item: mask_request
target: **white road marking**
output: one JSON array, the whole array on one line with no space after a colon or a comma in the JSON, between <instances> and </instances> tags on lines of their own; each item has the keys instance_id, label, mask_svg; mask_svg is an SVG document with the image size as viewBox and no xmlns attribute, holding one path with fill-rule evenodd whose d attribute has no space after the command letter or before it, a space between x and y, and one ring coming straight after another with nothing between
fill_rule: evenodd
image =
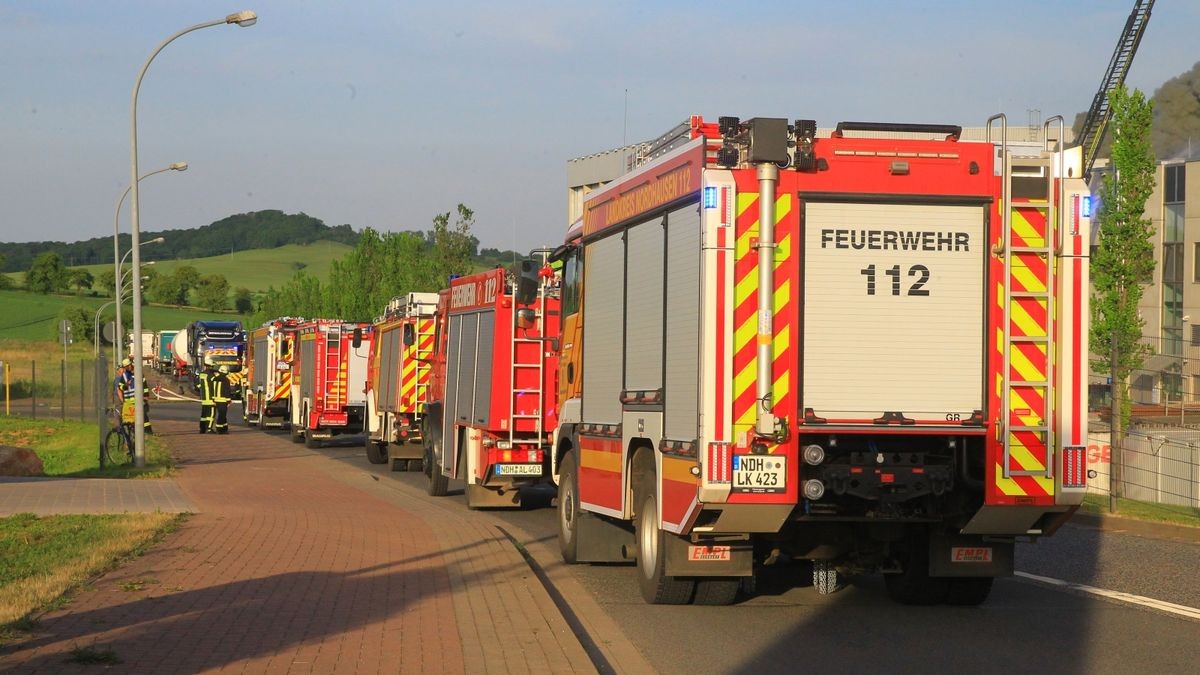
<instances>
[{"instance_id":1,"label":"white road marking","mask_svg":"<svg viewBox=\"0 0 1200 675\"><path fill-rule=\"evenodd\" d=\"M1018 571L1014 575L1050 586L1072 590L1145 607L1194 620L1200 620L1200 609L1128 593L1104 589L1091 586Z\"/></svg>"}]
</instances>

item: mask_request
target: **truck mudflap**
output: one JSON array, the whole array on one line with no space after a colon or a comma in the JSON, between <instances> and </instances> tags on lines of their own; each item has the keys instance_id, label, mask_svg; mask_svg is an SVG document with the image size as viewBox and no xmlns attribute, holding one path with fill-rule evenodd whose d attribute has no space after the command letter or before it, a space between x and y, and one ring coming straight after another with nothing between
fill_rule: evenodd
<instances>
[{"instance_id":1,"label":"truck mudflap","mask_svg":"<svg viewBox=\"0 0 1200 675\"><path fill-rule=\"evenodd\" d=\"M666 576L687 577L748 577L753 575L753 545L749 538L739 539L705 539L694 541L690 538L667 534L662 538L665 545L665 572Z\"/></svg>"},{"instance_id":2,"label":"truck mudflap","mask_svg":"<svg viewBox=\"0 0 1200 675\"><path fill-rule=\"evenodd\" d=\"M929 540L929 575L935 577L997 577L1012 576L1014 571L1014 542L977 536L942 534L932 534Z\"/></svg>"}]
</instances>

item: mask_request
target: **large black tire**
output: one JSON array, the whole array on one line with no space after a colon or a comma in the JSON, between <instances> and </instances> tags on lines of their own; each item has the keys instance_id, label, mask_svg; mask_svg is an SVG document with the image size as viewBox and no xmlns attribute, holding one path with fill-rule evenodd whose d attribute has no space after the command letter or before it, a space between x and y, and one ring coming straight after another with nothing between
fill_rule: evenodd
<instances>
[{"instance_id":1,"label":"large black tire","mask_svg":"<svg viewBox=\"0 0 1200 675\"><path fill-rule=\"evenodd\" d=\"M936 605L946 601L950 585L948 579L929 576L928 540L923 537L910 538L906 558L903 562L903 573L884 575L887 591L893 600L902 604L923 606Z\"/></svg>"},{"instance_id":2,"label":"large black tire","mask_svg":"<svg viewBox=\"0 0 1200 675\"><path fill-rule=\"evenodd\" d=\"M409 460L399 459L392 459L390 463L390 470L394 472L401 472L409 470Z\"/></svg>"},{"instance_id":3,"label":"large black tire","mask_svg":"<svg viewBox=\"0 0 1200 675\"><path fill-rule=\"evenodd\" d=\"M993 585L993 577L977 577L975 578L954 578L949 580L949 587L946 599L946 604L960 606L977 606L983 603L988 597Z\"/></svg>"},{"instance_id":4,"label":"large black tire","mask_svg":"<svg viewBox=\"0 0 1200 675\"><path fill-rule=\"evenodd\" d=\"M385 464L388 460L387 449L385 444L381 444L372 439L368 435L364 444L368 461L372 464Z\"/></svg>"},{"instance_id":5,"label":"large black tire","mask_svg":"<svg viewBox=\"0 0 1200 675\"><path fill-rule=\"evenodd\" d=\"M695 593L693 603L697 605L722 606L732 604L736 599L741 583L741 578L703 578L696 581Z\"/></svg>"},{"instance_id":6,"label":"large black tire","mask_svg":"<svg viewBox=\"0 0 1200 675\"><path fill-rule=\"evenodd\" d=\"M666 537L670 535L662 530L658 518L657 498L654 472L646 472L639 477L634 487L635 521L635 532L637 544L637 562L639 587L644 600L651 604L681 605L691 602L695 588L694 578L670 577L665 574L665 556L663 552Z\"/></svg>"},{"instance_id":7,"label":"large black tire","mask_svg":"<svg viewBox=\"0 0 1200 675\"><path fill-rule=\"evenodd\" d=\"M418 472L422 471L422 460L416 459L404 460L396 459L393 464L394 470L405 470L403 469L394 469L397 464L402 464L407 460L407 471L412 472Z\"/></svg>"},{"instance_id":8,"label":"large black tire","mask_svg":"<svg viewBox=\"0 0 1200 675\"><path fill-rule=\"evenodd\" d=\"M448 491L448 477L443 475L441 461L438 457L438 453L442 447L442 440L439 438L433 441L431 446L427 453L427 458L429 469L427 476L429 480L427 487L427 493L432 496L445 496Z\"/></svg>"},{"instance_id":9,"label":"large black tire","mask_svg":"<svg viewBox=\"0 0 1200 675\"><path fill-rule=\"evenodd\" d=\"M560 551L564 561L570 565L578 562L578 546L580 507L578 489L577 465L574 452L567 452L559 464L559 478L557 498L558 503L559 535Z\"/></svg>"}]
</instances>

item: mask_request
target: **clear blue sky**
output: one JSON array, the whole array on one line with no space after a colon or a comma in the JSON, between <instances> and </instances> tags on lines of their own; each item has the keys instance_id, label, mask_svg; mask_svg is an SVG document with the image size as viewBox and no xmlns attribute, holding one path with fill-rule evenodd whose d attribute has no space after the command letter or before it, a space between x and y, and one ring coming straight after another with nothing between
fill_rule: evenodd
<instances>
[{"instance_id":1,"label":"clear blue sky","mask_svg":"<svg viewBox=\"0 0 1200 675\"><path fill-rule=\"evenodd\" d=\"M261 19L253 28L215 27L185 36L161 52L143 82L139 106L140 161L143 173L183 159L191 170L157 176L141 184L143 229L195 228L234 213L265 209L307 213L328 223L391 230L428 228L432 217L463 202L477 211L476 234L486 246L523 249L560 240L566 219L565 161L574 157L655 136L692 114L815 118L824 127L843 119L978 124L997 111L1023 123L1028 108L1071 117L1089 106L1133 2L1113 0L730 2L558 2L442 0L438 2L262 0L228 4L194 0L5 0L0 6L0 61L4 75L0 109L0 241L75 240L111 234L113 207L129 180L129 101L135 74L157 43L178 29L243 9L256 9ZM1200 1L1159 0L1128 82L1148 93L1200 60Z\"/></svg>"}]
</instances>

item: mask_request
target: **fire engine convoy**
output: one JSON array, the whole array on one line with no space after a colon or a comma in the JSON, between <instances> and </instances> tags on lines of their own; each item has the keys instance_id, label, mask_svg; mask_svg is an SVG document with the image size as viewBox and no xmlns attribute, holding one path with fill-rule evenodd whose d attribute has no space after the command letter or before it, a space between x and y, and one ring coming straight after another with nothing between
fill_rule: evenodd
<instances>
[{"instance_id":1,"label":"fire engine convoy","mask_svg":"<svg viewBox=\"0 0 1200 675\"><path fill-rule=\"evenodd\" d=\"M960 141L957 126L842 123L829 138L818 138L812 120L721 118L715 125L696 116L662 141L654 160L587 196L582 220L554 256L563 263L563 322L554 453L562 554L567 562L636 560L639 589L649 603L728 604L757 568L787 557L812 561L814 586L823 594L837 589L848 573L883 572L891 597L910 604L978 604L986 599L994 577L1012 574L1014 541L1052 534L1074 511L1085 491L1088 254L1089 226L1079 152L1009 146L1005 118L997 115L988 122L989 143ZM498 465L505 414L477 398L506 387L508 364L462 348L487 343L469 311L494 304L499 328L504 299L465 294L452 286L444 438L435 440L434 478L446 471L485 485Z\"/></svg>"},{"instance_id":2,"label":"fire engine convoy","mask_svg":"<svg viewBox=\"0 0 1200 675\"><path fill-rule=\"evenodd\" d=\"M367 424L366 451L369 461L376 464L390 463L393 470L421 470L423 457L420 429L424 405L429 401L435 321L434 316L438 298L437 293L411 293L394 299L374 325L374 340L367 381Z\"/></svg>"},{"instance_id":3,"label":"fire engine convoy","mask_svg":"<svg viewBox=\"0 0 1200 675\"><path fill-rule=\"evenodd\" d=\"M299 324L295 329L293 339L295 343L290 392L290 431L293 442L303 442L309 447L319 447L321 441L337 435L362 433L366 411L365 393L368 357L371 350L372 328L371 323L356 323L325 319L316 319Z\"/></svg>"},{"instance_id":4,"label":"fire engine convoy","mask_svg":"<svg viewBox=\"0 0 1200 675\"><path fill-rule=\"evenodd\" d=\"M292 375L292 359L297 328L304 320L299 318L283 317L268 322L249 333L244 371L246 387L243 399L243 416L247 425L256 425L262 428L283 428L290 417L290 410Z\"/></svg>"},{"instance_id":5,"label":"fire engine convoy","mask_svg":"<svg viewBox=\"0 0 1200 675\"><path fill-rule=\"evenodd\" d=\"M553 391L558 360L553 341L559 336L560 313L558 291L552 274L536 275L530 262L517 283L511 283L502 268L453 279L449 289L439 292L436 314L436 345L431 359L433 372L430 396L421 422L428 490L434 496L446 495L449 478L464 481L467 507L516 507L521 505L520 487L547 479L550 439L557 422Z\"/></svg>"}]
</instances>

